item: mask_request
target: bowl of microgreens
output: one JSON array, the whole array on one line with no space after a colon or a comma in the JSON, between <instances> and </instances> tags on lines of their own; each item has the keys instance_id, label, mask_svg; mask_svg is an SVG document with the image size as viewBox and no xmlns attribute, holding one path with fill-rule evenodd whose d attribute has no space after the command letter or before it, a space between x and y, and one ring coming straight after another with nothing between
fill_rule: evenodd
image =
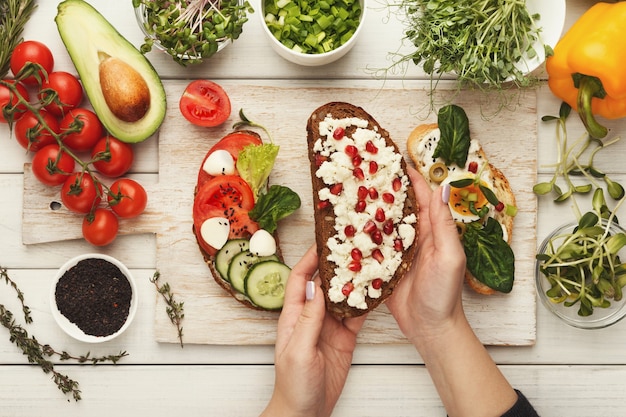
<instances>
[{"instance_id":1,"label":"bowl of microgreens","mask_svg":"<svg viewBox=\"0 0 626 417\"><path fill-rule=\"evenodd\" d=\"M626 247L626 231L616 223L616 218L611 215L603 217L594 212L587 212L578 221L562 225L549 234L541 244L536 257L536 285L538 294L544 306L568 325L583 329L595 329L607 327L620 321L626 314L626 300L623 296L623 288L626 283Z\"/></svg>"},{"instance_id":2,"label":"bowl of microgreens","mask_svg":"<svg viewBox=\"0 0 626 417\"><path fill-rule=\"evenodd\" d=\"M244 25L248 20L248 14L255 12L247 0L133 0L137 21L145 36L144 43L140 48L142 53L147 53L154 47L171 55L174 61L184 66L203 62L204 59L209 58L229 45L241 35Z\"/></svg>"},{"instance_id":3,"label":"bowl of microgreens","mask_svg":"<svg viewBox=\"0 0 626 417\"><path fill-rule=\"evenodd\" d=\"M315 2L311 2L304 0L261 0L262 4L261 16L263 29L273 50L280 56L289 61L304 66L319 66L331 63L341 58L353 48L362 30L366 9L365 0L322 0Z\"/></svg>"}]
</instances>

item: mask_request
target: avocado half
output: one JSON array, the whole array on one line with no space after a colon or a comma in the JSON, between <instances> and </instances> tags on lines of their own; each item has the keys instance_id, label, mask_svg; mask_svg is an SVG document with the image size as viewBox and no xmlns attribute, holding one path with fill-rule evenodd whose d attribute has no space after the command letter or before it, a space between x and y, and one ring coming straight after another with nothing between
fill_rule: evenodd
<instances>
[{"instance_id":1,"label":"avocado half","mask_svg":"<svg viewBox=\"0 0 626 417\"><path fill-rule=\"evenodd\" d=\"M122 141L132 143L141 142L157 131L164 119L166 108L166 95L161 81L157 73L149 61L127 40L95 9L83 0L65 0L58 5L58 12L55 20L60 35L81 79L85 91L97 115L110 134ZM132 122L122 120L111 111L104 97L101 85L99 66L103 56L116 58L127 64L143 78L149 90L149 104L145 113L140 119Z\"/></svg>"}]
</instances>

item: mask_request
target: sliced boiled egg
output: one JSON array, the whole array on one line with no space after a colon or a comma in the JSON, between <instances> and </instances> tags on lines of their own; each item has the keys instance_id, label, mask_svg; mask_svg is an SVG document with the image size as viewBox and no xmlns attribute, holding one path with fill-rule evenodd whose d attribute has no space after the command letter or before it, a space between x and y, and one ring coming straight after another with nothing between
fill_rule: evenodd
<instances>
[{"instance_id":1,"label":"sliced boiled egg","mask_svg":"<svg viewBox=\"0 0 626 417\"><path fill-rule=\"evenodd\" d=\"M479 185L474 181L461 187L455 187L455 182L468 179L475 180L475 175L470 173L461 173L454 175L448 175L441 184L450 184L450 192L449 205L454 221L462 223L468 223L477 221L481 218L474 212L477 212L489 203L486 197L480 189ZM491 185L482 180L479 184L492 190Z\"/></svg>"},{"instance_id":2,"label":"sliced boiled egg","mask_svg":"<svg viewBox=\"0 0 626 417\"><path fill-rule=\"evenodd\" d=\"M235 174L236 170L235 166L235 162L232 156L228 151L224 150L216 150L209 155L206 159L203 165L202 169L207 173L212 176L225 175L231 175Z\"/></svg>"},{"instance_id":3,"label":"sliced boiled egg","mask_svg":"<svg viewBox=\"0 0 626 417\"><path fill-rule=\"evenodd\" d=\"M270 256L276 253L277 248L275 238L267 231L263 229L260 229L251 236L249 244L249 249L251 253L260 256Z\"/></svg>"},{"instance_id":4,"label":"sliced boiled egg","mask_svg":"<svg viewBox=\"0 0 626 417\"><path fill-rule=\"evenodd\" d=\"M218 250L222 248L227 241L230 231L230 224L228 219L223 217L213 217L204 221L201 226L200 233L203 240L212 247Z\"/></svg>"}]
</instances>

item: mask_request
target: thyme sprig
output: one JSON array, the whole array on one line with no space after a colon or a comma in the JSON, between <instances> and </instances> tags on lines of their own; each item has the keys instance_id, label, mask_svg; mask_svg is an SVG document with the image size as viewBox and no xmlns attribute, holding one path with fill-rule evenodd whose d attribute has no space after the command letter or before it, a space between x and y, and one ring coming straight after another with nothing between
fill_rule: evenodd
<instances>
[{"instance_id":1,"label":"thyme sprig","mask_svg":"<svg viewBox=\"0 0 626 417\"><path fill-rule=\"evenodd\" d=\"M167 282L161 285L159 285L158 281L160 277L160 272L156 271L150 280L155 286L158 293L162 296L166 303L166 312L172 324L176 326L181 348L184 348L183 337L183 332L182 321L184 317L184 302L179 302L175 300L174 295L171 291L170 285Z\"/></svg>"},{"instance_id":2,"label":"thyme sprig","mask_svg":"<svg viewBox=\"0 0 626 417\"><path fill-rule=\"evenodd\" d=\"M35 0L5 0L0 3L0 78L4 78L8 74L10 63L10 57L14 48L22 41L21 35L25 24L36 7Z\"/></svg>"},{"instance_id":3,"label":"thyme sprig","mask_svg":"<svg viewBox=\"0 0 626 417\"><path fill-rule=\"evenodd\" d=\"M78 382L55 370L54 365L48 358L57 357L62 361L72 360L82 364L90 363L94 365L101 362L111 362L115 364L124 357L128 355L125 350L115 355L107 355L93 358L89 352L83 355L77 356L65 351L58 351L49 345L40 343L35 336L30 336L25 328L15 321L13 313L0 303L0 324L8 330L10 335L9 340L19 348L27 358L28 362L40 366L43 372L47 374L52 374L52 378L59 389L65 394L71 394L73 399L77 401L81 399L81 393ZM7 284L14 288L21 303L25 322L32 323L30 309L25 303L23 293L9 276L5 268L0 267L0 274Z\"/></svg>"}]
</instances>

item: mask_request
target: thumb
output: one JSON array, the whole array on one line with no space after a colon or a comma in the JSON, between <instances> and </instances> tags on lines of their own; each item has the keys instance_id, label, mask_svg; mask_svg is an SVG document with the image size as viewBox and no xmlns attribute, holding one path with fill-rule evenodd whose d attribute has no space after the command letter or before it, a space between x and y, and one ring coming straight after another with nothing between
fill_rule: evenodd
<instances>
[{"instance_id":1,"label":"thumb","mask_svg":"<svg viewBox=\"0 0 626 417\"><path fill-rule=\"evenodd\" d=\"M430 219L434 243L437 249L449 253L453 253L460 248L458 233L456 223L452 217L448 203L450 194L450 188L449 184L444 184L436 190L430 202L429 210L430 212Z\"/></svg>"}]
</instances>

